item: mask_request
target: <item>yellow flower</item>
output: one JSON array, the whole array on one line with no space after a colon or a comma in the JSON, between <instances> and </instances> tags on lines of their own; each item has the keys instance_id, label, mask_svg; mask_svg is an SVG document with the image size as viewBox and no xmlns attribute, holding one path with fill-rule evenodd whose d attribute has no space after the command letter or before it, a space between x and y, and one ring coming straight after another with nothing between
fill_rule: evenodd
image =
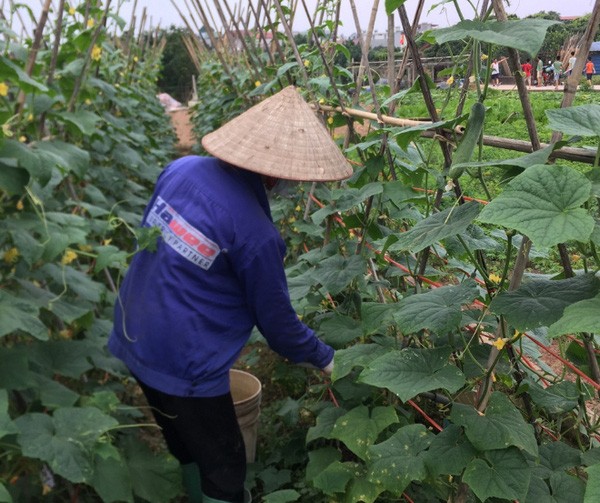
<instances>
[{"instance_id":1,"label":"yellow flower","mask_svg":"<svg viewBox=\"0 0 600 503\"><path fill-rule=\"evenodd\" d=\"M299 205L297 205L295 209L296 212L300 212L302 209L303 208Z\"/></svg>"},{"instance_id":2,"label":"yellow flower","mask_svg":"<svg viewBox=\"0 0 600 503\"><path fill-rule=\"evenodd\" d=\"M259 87L261 84L262 83L258 80L256 81L255 82L255 87Z\"/></svg>"},{"instance_id":3,"label":"yellow flower","mask_svg":"<svg viewBox=\"0 0 600 503\"><path fill-rule=\"evenodd\" d=\"M489 280L493 283L498 284L500 283L502 278L498 275L493 273L489 275Z\"/></svg>"},{"instance_id":4,"label":"yellow flower","mask_svg":"<svg viewBox=\"0 0 600 503\"><path fill-rule=\"evenodd\" d=\"M74 261L77 257L78 256L76 252L70 249L67 249L64 254L61 260L62 265L67 265Z\"/></svg>"},{"instance_id":5,"label":"yellow flower","mask_svg":"<svg viewBox=\"0 0 600 503\"><path fill-rule=\"evenodd\" d=\"M17 248L14 247L4 252L3 259L6 263L10 264L16 262L19 256L19 252Z\"/></svg>"},{"instance_id":6,"label":"yellow flower","mask_svg":"<svg viewBox=\"0 0 600 503\"><path fill-rule=\"evenodd\" d=\"M499 351L501 350L505 347L506 343L506 339L502 338L498 338L492 343Z\"/></svg>"},{"instance_id":7,"label":"yellow flower","mask_svg":"<svg viewBox=\"0 0 600 503\"><path fill-rule=\"evenodd\" d=\"M90 252L94 249L93 248L91 245L85 244L79 244L78 246L79 250L83 251L84 252Z\"/></svg>"},{"instance_id":8,"label":"yellow flower","mask_svg":"<svg viewBox=\"0 0 600 503\"><path fill-rule=\"evenodd\" d=\"M10 248L4 252L4 256L3 257L4 261L8 264L13 264L16 262L19 257L19 250L18 250L13 246L14 247Z\"/></svg>"},{"instance_id":9,"label":"yellow flower","mask_svg":"<svg viewBox=\"0 0 600 503\"><path fill-rule=\"evenodd\" d=\"M112 241L112 238L108 238L110 239L104 239L102 242L103 245L106 246L110 245Z\"/></svg>"},{"instance_id":10,"label":"yellow flower","mask_svg":"<svg viewBox=\"0 0 600 503\"><path fill-rule=\"evenodd\" d=\"M19 200L16 205L17 210L22 211L24 209L24 205L22 200Z\"/></svg>"},{"instance_id":11,"label":"yellow flower","mask_svg":"<svg viewBox=\"0 0 600 503\"><path fill-rule=\"evenodd\" d=\"M332 125L334 121L333 117L329 117L327 120L327 123L330 125Z\"/></svg>"},{"instance_id":12,"label":"yellow flower","mask_svg":"<svg viewBox=\"0 0 600 503\"><path fill-rule=\"evenodd\" d=\"M311 62L308 60L304 60L304 65L307 69L308 68L311 66Z\"/></svg>"},{"instance_id":13,"label":"yellow flower","mask_svg":"<svg viewBox=\"0 0 600 503\"><path fill-rule=\"evenodd\" d=\"M488 55L482 53L481 56L481 60L484 61L488 59Z\"/></svg>"},{"instance_id":14,"label":"yellow flower","mask_svg":"<svg viewBox=\"0 0 600 503\"><path fill-rule=\"evenodd\" d=\"M95 24L95 23L94 19L88 19L87 24L87 28L93 28Z\"/></svg>"},{"instance_id":15,"label":"yellow flower","mask_svg":"<svg viewBox=\"0 0 600 503\"><path fill-rule=\"evenodd\" d=\"M76 11L76 9L75 8L71 6L68 11L70 15L75 15Z\"/></svg>"},{"instance_id":16,"label":"yellow flower","mask_svg":"<svg viewBox=\"0 0 600 503\"><path fill-rule=\"evenodd\" d=\"M323 98L322 97L319 101L319 104L323 104L325 103L325 99Z\"/></svg>"},{"instance_id":17,"label":"yellow flower","mask_svg":"<svg viewBox=\"0 0 600 503\"><path fill-rule=\"evenodd\" d=\"M27 141L27 137L25 135L21 135L19 138L19 142L24 143Z\"/></svg>"},{"instance_id":18,"label":"yellow flower","mask_svg":"<svg viewBox=\"0 0 600 503\"><path fill-rule=\"evenodd\" d=\"M292 224L293 223L296 221L296 218L292 216L288 218L288 223Z\"/></svg>"},{"instance_id":19,"label":"yellow flower","mask_svg":"<svg viewBox=\"0 0 600 503\"><path fill-rule=\"evenodd\" d=\"M575 261L579 260L580 259L580 255L576 254L573 254L571 257L572 260Z\"/></svg>"},{"instance_id":20,"label":"yellow flower","mask_svg":"<svg viewBox=\"0 0 600 503\"><path fill-rule=\"evenodd\" d=\"M134 56L133 61L137 63L139 60L140 59L136 56Z\"/></svg>"},{"instance_id":21,"label":"yellow flower","mask_svg":"<svg viewBox=\"0 0 600 503\"><path fill-rule=\"evenodd\" d=\"M454 78L455 77L451 76L447 79L446 84L451 85L454 83Z\"/></svg>"},{"instance_id":22,"label":"yellow flower","mask_svg":"<svg viewBox=\"0 0 600 503\"><path fill-rule=\"evenodd\" d=\"M9 88L8 85L3 82L0 82L0 96L4 97L8 95Z\"/></svg>"},{"instance_id":23,"label":"yellow flower","mask_svg":"<svg viewBox=\"0 0 600 503\"><path fill-rule=\"evenodd\" d=\"M94 45L94 46L91 53L91 59L95 61L100 61L102 52L102 48L100 46L96 45Z\"/></svg>"},{"instance_id":24,"label":"yellow flower","mask_svg":"<svg viewBox=\"0 0 600 503\"><path fill-rule=\"evenodd\" d=\"M91 99L87 98L85 101L86 106L87 105L91 105L92 103Z\"/></svg>"},{"instance_id":25,"label":"yellow flower","mask_svg":"<svg viewBox=\"0 0 600 503\"><path fill-rule=\"evenodd\" d=\"M514 334L512 338L511 342L515 342L519 340L524 334L516 330L515 330Z\"/></svg>"},{"instance_id":26,"label":"yellow flower","mask_svg":"<svg viewBox=\"0 0 600 503\"><path fill-rule=\"evenodd\" d=\"M32 120L33 122L34 116L31 112L27 117L27 121L31 122Z\"/></svg>"}]
</instances>

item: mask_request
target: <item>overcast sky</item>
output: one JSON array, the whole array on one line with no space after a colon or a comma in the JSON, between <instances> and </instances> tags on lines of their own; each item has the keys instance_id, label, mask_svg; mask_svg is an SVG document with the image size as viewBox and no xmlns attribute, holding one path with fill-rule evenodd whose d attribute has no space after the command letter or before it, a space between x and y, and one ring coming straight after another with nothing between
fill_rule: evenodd
<instances>
[{"instance_id":1,"label":"overcast sky","mask_svg":"<svg viewBox=\"0 0 600 503\"><path fill-rule=\"evenodd\" d=\"M510 0L510 6L505 7L509 14L513 13L521 17L544 10L549 11L555 11L565 16L574 16L589 13L593 10L594 0ZM141 13L143 6L147 8L148 15L152 17L152 26L168 27L173 24L179 26L183 25L181 18L169 0L137 0L137 12ZM432 8L432 6L441 4L443 0L426 0L421 22L429 22L443 27L452 25L459 22L451 2L445 7ZM349 0L342 0L341 18L343 23L342 33L348 35L356 31ZM361 29L366 30L374 0L355 0L361 23ZM379 0L379 6L376 24L376 29L383 31L387 29L387 23L385 15L385 0ZM294 23L294 30L301 31L306 29L310 26L303 15L304 10L300 1L299 6L298 17ZM121 16L127 19L130 17L133 4L133 0L126 0L121 11ZM472 11L467 0L458 0L466 18L473 18ZM407 0L405 5L411 21L417 4L418 0ZM227 2L232 9L241 3L243 10L247 10L248 0L228 0ZM185 7L193 2L183 0L175 0L181 11L186 14L190 11ZM311 15L317 0L305 0ZM201 0L202 4L211 7L216 16L213 0ZM480 0L471 0L474 5L482 4ZM257 5L257 0L253 0L253 5ZM399 24L398 17L395 24ZM224 5L222 0L219 4Z\"/></svg>"}]
</instances>

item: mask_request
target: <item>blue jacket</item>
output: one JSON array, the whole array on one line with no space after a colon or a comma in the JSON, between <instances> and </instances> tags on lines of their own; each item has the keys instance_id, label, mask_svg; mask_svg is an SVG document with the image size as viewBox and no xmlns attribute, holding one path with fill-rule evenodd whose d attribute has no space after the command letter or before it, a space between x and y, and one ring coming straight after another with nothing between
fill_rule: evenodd
<instances>
[{"instance_id":1,"label":"blue jacket","mask_svg":"<svg viewBox=\"0 0 600 503\"><path fill-rule=\"evenodd\" d=\"M215 158L188 156L171 163L160 175L152 198L145 211L142 225L161 227L162 237L155 252L143 250L135 255L121 287L115 306L115 321L108 345L110 351L124 362L134 375L150 386L176 396L215 396L229 392L228 373L248 339L254 326L263 334L272 349L295 362L306 362L322 369L332 360L333 350L317 338L314 332L299 320L290 302L283 264L285 246L272 221L266 193L259 174L231 166Z\"/></svg>"}]
</instances>

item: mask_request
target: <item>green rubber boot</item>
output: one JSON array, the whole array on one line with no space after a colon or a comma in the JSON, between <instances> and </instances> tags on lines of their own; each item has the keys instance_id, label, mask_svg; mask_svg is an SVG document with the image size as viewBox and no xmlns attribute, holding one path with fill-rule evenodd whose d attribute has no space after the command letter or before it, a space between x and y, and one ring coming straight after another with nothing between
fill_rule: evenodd
<instances>
[{"instance_id":1,"label":"green rubber boot","mask_svg":"<svg viewBox=\"0 0 600 503\"><path fill-rule=\"evenodd\" d=\"M182 475L182 483L185 491L189 498L189 503L203 503L203 496L201 488L201 480L199 468L196 463L188 463L190 464L181 465Z\"/></svg>"}]
</instances>

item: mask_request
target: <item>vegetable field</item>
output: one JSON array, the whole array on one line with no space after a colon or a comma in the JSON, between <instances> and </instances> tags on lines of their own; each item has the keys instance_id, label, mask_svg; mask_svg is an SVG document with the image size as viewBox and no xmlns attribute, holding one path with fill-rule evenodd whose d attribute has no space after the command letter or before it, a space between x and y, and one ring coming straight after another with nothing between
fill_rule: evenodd
<instances>
[{"instance_id":1,"label":"vegetable field","mask_svg":"<svg viewBox=\"0 0 600 503\"><path fill-rule=\"evenodd\" d=\"M255 501L282 503L295 501L592 503L600 500L600 424L598 419L600 304L600 213L600 107L592 91L578 88L577 78L567 80L564 92L543 99L530 96L518 71L520 56L536 57L553 22L540 19L507 20L501 0L478 2L456 25L415 36L405 6L420 1L385 0L387 14L405 31L408 48L399 55L390 48L387 82L371 70L366 54L374 20L355 25L364 58L351 70L349 48L338 39L337 1L322 0L312 13L303 1L251 1L232 11L220 0L181 13L191 33L185 42L198 71L193 119L198 138L280 88L296 84L323 119L356 171L342 184L303 184L295 194L272 200L273 215L288 245L287 271L291 297L300 316L337 350L332 378L276 360L255 334L239 365L261 376L265 390L257 460L247 477ZM13 31L13 21L29 11L13 3L0 21L3 49L0 59L0 210L3 231L0 236L0 502L183 501L178 464L153 440L157 434L124 368L105 349L119 282L133 253L156 244L157 232L137 226L159 170L175 156L173 131L155 94L164 39L141 18L123 21L111 4L97 0L43 11L30 35ZM438 89L420 59L422 44L461 44L445 74L461 76L464 85ZM488 56L501 48L515 72L516 91L504 94L489 87ZM585 55L597 31L600 5L597 1L578 50ZM305 10L312 27L304 40L293 36L296 9ZM213 8L230 30L214 29ZM408 64L415 68L415 82L405 79ZM443 1L444 8L458 8L458 2Z\"/></svg>"}]
</instances>

